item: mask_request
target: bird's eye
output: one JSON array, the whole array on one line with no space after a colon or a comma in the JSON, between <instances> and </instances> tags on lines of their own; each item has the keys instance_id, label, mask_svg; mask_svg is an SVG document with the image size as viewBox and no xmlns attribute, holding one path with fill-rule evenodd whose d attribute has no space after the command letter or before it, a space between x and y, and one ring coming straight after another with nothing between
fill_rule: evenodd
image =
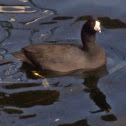
<instances>
[{"instance_id":1,"label":"bird's eye","mask_svg":"<svg viewBox=\"0 0 126 126\"><path fill-rule=\"evenodd\" d=\"M93 23L95 22L91 21L91 25L95 24Z\"/></svg>"}]
</instances>

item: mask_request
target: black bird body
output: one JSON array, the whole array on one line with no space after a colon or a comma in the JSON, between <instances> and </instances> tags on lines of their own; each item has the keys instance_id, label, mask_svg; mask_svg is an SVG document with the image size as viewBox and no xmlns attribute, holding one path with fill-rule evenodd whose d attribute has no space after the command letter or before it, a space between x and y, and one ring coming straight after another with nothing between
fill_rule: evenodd
<instances>
[{"instance_id":1,"label":"black bird body","mask_svg":"<svg viewBox=\"0 0 126 126\"><path fill-rule=\"evenodd\" d=\"M63 72L70 72L78 70L82 70L87 71L93 70L102 66L106 63L106 56L104 50L97 44L95 40L95 36L96 32L94 31L90 33L86 33L85 29L83 28L82 27L81 35L83 46L81 47L73 45L69 45L65 44L66 45L60 44L50 44L52 45L47 44L43 44L31 45L24 48L20 51L12 54L19 59L24 62L28 62L41 69L54 71Z\"/></svg>"}]
</instances>

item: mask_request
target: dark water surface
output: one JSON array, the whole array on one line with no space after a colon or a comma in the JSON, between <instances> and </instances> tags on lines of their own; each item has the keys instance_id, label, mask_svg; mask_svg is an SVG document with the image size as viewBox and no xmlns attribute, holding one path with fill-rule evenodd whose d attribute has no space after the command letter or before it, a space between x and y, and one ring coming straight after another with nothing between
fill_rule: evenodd
<instances>
[{"instance_id":1,"label":"dark water surface","mask_svg":"<svg viewBox=\"0 0 126 126\"><path fill-rule=\"evenodd\" d=\"M125 7L126 3L125 1L115 0L67 0L15 0L1 0L0 3L0 111L0 126L126 126L126 74L126 11ZM101 78L94 76L83 79L83 77L75 76L48 77L44 78L41 76L37 76L33 75L32 71L35 68L27 67L27 64L23 64L15 58L13 57L11 53L17 51L26 46L31 44L46 43L68 43L81 44L80 35L80 30L83 23L91 17L97 18L101 21L102 27L102 33L97 35L97 41L106 52L107 56L107 65L108 75L106 69L103 69L93 72ZM10 59L14 62L1 62L2 59Z\"/></svg>"}]
</instances>

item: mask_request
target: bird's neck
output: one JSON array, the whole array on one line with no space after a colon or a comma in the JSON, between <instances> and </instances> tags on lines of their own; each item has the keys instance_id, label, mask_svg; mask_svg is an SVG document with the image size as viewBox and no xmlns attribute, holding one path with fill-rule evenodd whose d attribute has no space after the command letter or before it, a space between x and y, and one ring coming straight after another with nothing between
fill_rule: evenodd
<instances>
[{"instance_id":1,"label":"bird's neck","mask_svg":"<svg viewBox=\"0 0 126 126\"><path fill-rule=\"evenodd\" d=\"M83 47L84 51L88 51L90 48L91 47L95 44L96 38L96 33L89 34L83 31L81 34L81 38L83 45L84 49Z\"/></svg>"}]
</instances>

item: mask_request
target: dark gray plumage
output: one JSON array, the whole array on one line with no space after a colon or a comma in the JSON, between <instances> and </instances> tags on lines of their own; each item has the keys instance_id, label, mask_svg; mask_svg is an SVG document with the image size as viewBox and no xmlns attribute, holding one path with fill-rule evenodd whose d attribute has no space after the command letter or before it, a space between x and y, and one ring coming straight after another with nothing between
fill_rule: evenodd
<instances>
[{"instance_id":1,"label":"dark gray plumage","mask_svg":"<svg viewBox=\"0 0 126 126\"><path fill-rule=\"evenodd\" d=\"M81 32L81 37L83 45L81 48L73 45L54 44L54 45L45 44L31 45L24 48L20 51L12 54L23 62L28 62L41 69L49 70L53 71L64 72L69 72L82 69L82 70L87 71L93 70L102 66L105 65L106 61L106 56L104 50L97 44L95 40L96 34L96 30L98 31L99 29L94 29L94 28L96 24L96 20L89 20L91 21L87 21L83 26Z\"/></svg>"}]
</instances>

